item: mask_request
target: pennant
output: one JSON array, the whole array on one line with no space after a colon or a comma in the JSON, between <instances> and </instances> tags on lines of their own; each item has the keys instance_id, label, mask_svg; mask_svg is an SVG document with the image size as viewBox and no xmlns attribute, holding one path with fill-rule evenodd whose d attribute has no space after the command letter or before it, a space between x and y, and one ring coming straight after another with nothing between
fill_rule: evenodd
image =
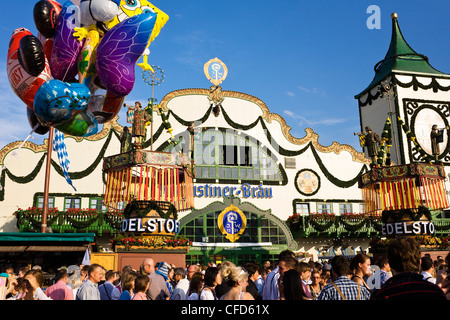
<instances>
[{"instance_id":1,"label":"pennant","mask_svg":"<svg viewBox=\"0 0 450 320\"><path fill-rule=\"evenodd\" d=\"M81 264L84 265L91 265L91 259L90 244L89 246L86 250L82 261Z\"/></svg>"},{"instance_id":2,"label":"pennant","mask_svg":"<svg viewBox=\"0 0 450 320\"><path fill-rule=\"evenodd\" d=\"M54 129L54 134L55 132L53 143L53 150L57 153L59 162L66 180L73 188L76 192L77 191L73 184L68 172L70 162L68 157L67 150L64 140L64 134L58 130Z\"/></svg>"}]
</instances>

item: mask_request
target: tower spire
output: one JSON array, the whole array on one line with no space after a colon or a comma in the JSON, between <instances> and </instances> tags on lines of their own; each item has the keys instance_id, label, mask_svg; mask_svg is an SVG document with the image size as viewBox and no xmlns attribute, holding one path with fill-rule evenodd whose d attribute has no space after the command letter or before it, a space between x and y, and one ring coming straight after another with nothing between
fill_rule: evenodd
<instances>
[{"instance_id":1,"label":"tower spire","mask_svg":"<svg viewBox=\"0 0 450 320\"><path fill-rule=\"evenodd\" d=\"M448 76L448 75L437 70L430 65L428 57L419 53L412 49L405 39L401 31L398 21L398 17L397 13L391 13L392 27L392 31L390 44L384 59L378 62L374 67L375 75L370 85L355 97L357 98L361 96L369 90L373 88L393 73L404 74L435 75L439 75Z\"/></svg>"}]
</instances>

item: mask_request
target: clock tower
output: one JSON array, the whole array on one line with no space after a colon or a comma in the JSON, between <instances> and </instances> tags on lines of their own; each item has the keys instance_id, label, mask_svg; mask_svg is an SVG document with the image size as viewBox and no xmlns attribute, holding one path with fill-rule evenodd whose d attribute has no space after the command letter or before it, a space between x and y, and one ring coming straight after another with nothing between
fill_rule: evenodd
<instances>
[{"instance_id":1,"label":"clock tower","mask_svg":"<svg viewBox=\"0 0 450 320\"><path fill-rule=\"evenodd\" d=\"M444 165L447 172L450 164L450 134L448 130L449 126L450 106L450 75L437 70L431 66L427 57L413 50L404 38L399 26L397 13L392 13L392 35L388 51L384 59L377 63L374 67L375 75L372 81L365 89L355 96L358 102L361 128L362 133L368 127L381 136L386 123L390 121L391 125L391 143L390 154L391 164L399 165L426 161L431 158L435 162ZM437 143L437 151L432 142L431 133L434 124L442 133Z\"/></svg>"}]
</instances>

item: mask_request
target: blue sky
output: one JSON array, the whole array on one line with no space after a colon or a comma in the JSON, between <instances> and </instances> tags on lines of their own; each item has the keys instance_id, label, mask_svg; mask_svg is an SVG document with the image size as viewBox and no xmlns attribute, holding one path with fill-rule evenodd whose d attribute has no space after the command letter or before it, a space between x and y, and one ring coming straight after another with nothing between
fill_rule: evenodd
<instances>
[{"instance_id":1,"label":"blue sky","mask_svg":"<svg viewBox=\"0 0 450 320\"><path fill-rule=\"evenodd\" d=\"M170 91L186 88L209 88L210 84L203 72L203 65L209 60L218 56L228 67L228 77L222 84L223 89L242 92L258 97L266 103L271 112L281 114L291 128L291 134L299 138L305 136L305 128L310 127L319 135L319 142L326 146L335 141L353 146L360 152L358 139L352 133L360 130L358 105L354 97L370 83L374 75L373 66L383 59L387 51L391 35L391 12L397 12L400 26L407 41L416 51L429 57L431 65L443 72L450 73L450 26L447 22L450 16L450 1L442 0L377 1L353 0L340 1L322 0L313 1L295 0L192 0L154 0L154 4L169 15L170 19L150 47L150 64L160 66L165 72L165 81L155 89L155 97L159 100ZM6 73L6 58L10 36L16 28L25 27L37 35L32 15L35 0L1 0L2 10L0 24L0 124L3 130L0 140L0 148L11 142L24 139L31 130L26 115L26 107L15 95L9 85ZM151 88L143 82L140 69L137 70L135 87L126 99L128 104L138 100L145 102L151 95ZM372 16L366 10L371 4L380 8L380 29L368 29L366 22ZM45 136L35 135L35 142L40 143ZM125 116L123 111L119 122L125 126Z\"/></svg>"}]
</instances>

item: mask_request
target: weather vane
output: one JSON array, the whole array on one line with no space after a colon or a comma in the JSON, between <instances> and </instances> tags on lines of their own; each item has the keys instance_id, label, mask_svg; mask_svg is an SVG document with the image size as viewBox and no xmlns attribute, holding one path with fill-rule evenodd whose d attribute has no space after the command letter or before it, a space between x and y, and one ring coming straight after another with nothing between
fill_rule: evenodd
<instances>
[{"instance_id":1,"label":"weather vane","mask_svg":"<svg viewBox=\"0 0 450 320\"><path fill-rule=\"evenodd\" d=\"M165 76L163 71L160 67L156 66L151 66L151 70L144 70L142 73L142 77L145 83L152 86L152 87L160 85L164 80Z\"/></svg>"},{"instance_id":2,"label":"weather vane","mask_svg":"<svg viewBox=\"0 0 450 320\"><path fill-rule=\"evenodd\" d=\"M150 123L151 131L151 149L153 152L153 107L154 103L158 100L154 97L154 88L155 86L159 86L164 80L165 76L164 71L158 66L151 66L151 70L144 70L142 73L142 77L145 83L151 86L152 88L152 93L151 98L147 99L149 100L148 108L152 108L151 109L150 111L152 116L151 117L152 119Z\"/></svg>"}]
</instances>

